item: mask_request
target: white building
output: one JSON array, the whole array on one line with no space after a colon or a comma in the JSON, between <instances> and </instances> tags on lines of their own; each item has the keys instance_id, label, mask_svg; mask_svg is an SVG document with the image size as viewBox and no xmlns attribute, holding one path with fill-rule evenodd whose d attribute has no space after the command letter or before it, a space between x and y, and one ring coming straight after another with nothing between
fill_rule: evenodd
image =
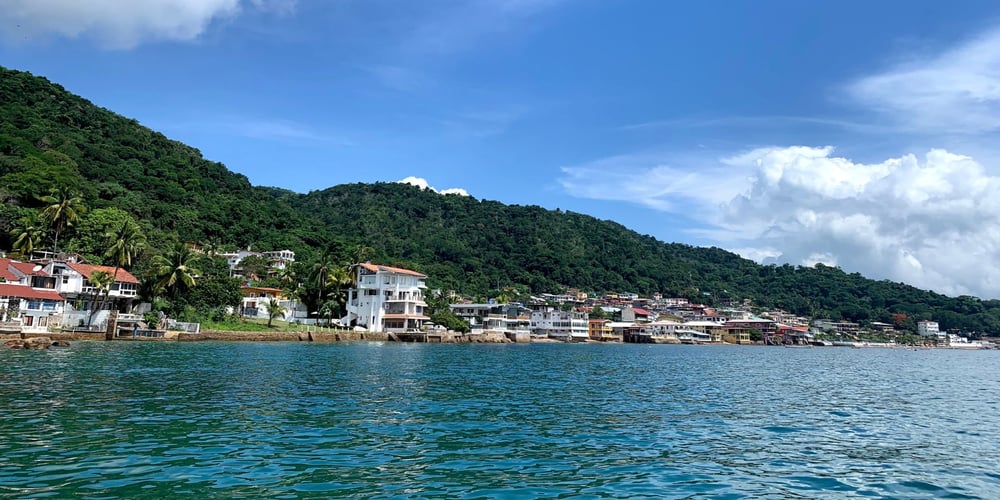
<instances>
[{"instance_id":1,"label":"white building","mask_svg":"<svg viewBox=\"0 0 1000 500\"><path fill-rule=\"evenodd\" d=\"M295 262L295 253L290 250L269 251L263 252L255 252L248 249L235 252L219 253L216 256L225 258L229 267L233 274L242 276L242 271L239 266L240 262L244 259L251 256L259 257L267 261L271 269L279 270L283 270Z\"/></svg>"},{"instance_id":2,"label":"white building","mask_svg":"<svg viewBox=\"0 0 1000 500\"><path fill-rule=\"evenodd\" d=\"M308 324L308 316L305 305L289 296L281 289L263 287L241 286L242 297L240 309L240 314L245 317L258 318L269 318L269 313L267 306L270 300L274 300L284 309L284 313L279 317L274 318L287 322L300 321Z\"/></svg>"},{"instance_id":3,"label":"white building","mask_svg":"<svg viewBox=\"0 0 1000 500\"><path fill-rule=\"evenodd\" d=\"M61 327L65 299L54 289L54 281L33 279L35 276L42 278L47 277L39 265L0 258L0 330L17 331L25 333L44 333L51 327Z\"/></svg>"},{"instance_id":4,"label":"white building","mask_svg":"<svg viewBox=\"0 0 1000 500\"><path fill-rule=\"evenodd\" d=\"M932 321L921 321L917 323L917 328L918 334L922 337L946 339L946 335L942 334L939 329L939 323Z\"/></svg>"},{"instance_id":5,"label":"white building","mask_svg":"<svg viewBox=\"0 0 1000 500\"><path fill-rule=\"evenodd\" d=\"M69 328L87 326L97 329L103 329L110 315L110 310L117 310L119 321L133 321L139 318L131 316L133 302L138 297L139 280L125 269L112 267L86 264L69 260L65 261L50 261L44 267L45 278L35 277L35 281L46 281L65 298L67 302L63 319L63 326ZM95 272L102 272L115 276L115 281L111 283L106 302L99 311L94 311L104 292L94 287L90 280Z\"/></svg>"},{"instance_id":6,"label":"white building","mask_svg":"<svg viewBox=\"0 0 1000 500\"><path fill-rule=\"evenodd\" d=\"M428 318L424 313L425 306L423 290L427 288L425 284L426 275L407 269L365 263L358 266L355 289L350 290L346 306L348 314L340 321L346 325L356 325L373 332L401 332L419 329Z\"/></svg>"},{"instance_id":7,"label":"white building","mask_svg":"<svg viewBox=\"0 0 1000 500\"><path fill-rule=\"evenodd\" d=\"M588 337L588 314L572 311L546 310L532 312L530 319L530 332L533 337L544 337L567 341L585 341Z\"/></svg>"}]
</instances>

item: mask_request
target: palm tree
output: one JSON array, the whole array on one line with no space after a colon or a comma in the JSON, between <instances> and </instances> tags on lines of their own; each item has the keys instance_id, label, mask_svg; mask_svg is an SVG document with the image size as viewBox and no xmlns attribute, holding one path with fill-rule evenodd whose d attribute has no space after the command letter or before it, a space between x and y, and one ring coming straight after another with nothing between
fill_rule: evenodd
<instances>
[{"instance_id":1,"label":"palm tree","mask_svg":"<svg viewBox=\"0 0 1000 500\"><path fill-rule=\"evenodd\" d=\"M138 254L143 250L145 243L145 238L136 224L132 221L126 220L118 228L108 232L106 235L108 243L108 249L104 255L114 263L115 269L113 277L117 282L117 275L120 268L124 268L131 267L133 261Z\"/></svg>"},{"instance_id":2,"label":"palm tree","mask_svg":"<svg viewBox=\"0 0 1000 500\"><path fill-rule=\"evenodd\" d=\"M311 276L315 284L320 291L320 296L322 300L325 296L327 289L328 275L335 267L328 252L321 257L321 259L313 265Z\"/></svg>"},{"instance_id":3,"label":"palm tree","mask_svg":"<svg viewBox=\"0 0 1000 500\"><path fill-rule=\"evenodd\" d=\"M53 252L57 254L59 236L64 228L71 226L80 219L80 215L86 211L82 198L74 191L64 186L53 190L49 195L38 198L47 205L42 209L40 216L55 228Z\"/></svg>"},{"instance_id":4,"label":"palm tree","mask_svg":"<svg viewBox=\"0 0 1000 500\"><path fill-rule=\"evenodd\" d=\"M276 298L271 298L266 302L264 304L268 314L269 320L267 325L269 329L272 325L273 318L274 319L282 316L286 313L287 309L279 303Z\"/></svg>"},{"instance_id":5,"label":"palm tree","mask_svg":"<svg viewBox=\"0 0 1000 500\"><path fill-rule=\"evenodd\" d=\"M176 243L171 251L166 255L159 255L155 257L153 263L157 286L168 292L172 299L176 299L182 291L192 288L196 285L196 277L202 273L193 267L199 256L183 243Z\"/></svg>"},{"instance_id":6,"label":"palm tree","mask_svg":"<svg viewBox=\"0 0 1000 500\"><path fill-rule=\"evenodd\" d=\"M111 274L104 271L95 271L86 279L94 289L94 297L93 306L90 314L88 318L88 326L90 326L94 316L98 311L103 309L107 300L111 286L114 282L114 278ZM104 298L100 298L103 292Z\"/></svg>"},{"instance_id":7,"label":"palm tree","mask_svg":"<svg viewBox=\"0 0 1000 500\"><path fill-rule=\"evenodd\" d=\"M30 259L33 252L40 243L45 233L44 223L36 213L19 219L19 226L10 232L16 238L13 244L13 249L15 249L22 258Z\"/></svg>"},{"instance_id":8,"label":"palm tree","mask_svg":"<svg viewBox=\"0 0 1000 500\"><path fill-rule=\"evenodd\" d=\"M349 268L339 266L332 269L327 278L326 288L328 291L326 296L327 302L335 302L339 311L346 304L348 292L347 292L352 286L354 282L352 275L348 271Z\"/></svg>"},{"instance_id":9,"label":"palm tree","mask_svg":"<svg viewBox=\"0 0 1000 500\"><path fill-rule=\"evenodd\" d=\"M323 303L319 310L319 314L321 318L327 318L327 326L331 325L333 316L340 310L340 306L336 300L330 300Z\"/></svg>"},{"instance_id":10,"label":"palm tree","mask_svg":"<svg viewBox=\"0 0 1000 500\"><path fill-rule=\"evenodd\" d=\"M281 283L283 291L286 292L291 300L291 308L293 312L296 308L296 304L299 294L298 284L295 279L296 275L290 264L286 264L284 268L279 271L278 277Z\"/></svg>"}]
</instances>

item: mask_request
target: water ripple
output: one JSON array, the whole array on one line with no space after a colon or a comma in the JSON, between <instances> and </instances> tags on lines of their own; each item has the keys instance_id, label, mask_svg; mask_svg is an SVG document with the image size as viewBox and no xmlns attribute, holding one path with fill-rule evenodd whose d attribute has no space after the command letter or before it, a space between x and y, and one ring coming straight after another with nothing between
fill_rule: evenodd
<instances>
[{"instance_id":1,"label":"water ripple","mask_svg":"<svg viewBox=\"0 0 1000 500\"><path fill-rule=\"evenodd\" d=\"M508 498L513 497L564 498L803 498L859 496L894 498L989 498L1000 490L999 428L983 423L997 412L1000 383L994 352L822 349L802 350L681 346L561 345L240 344L80 343L61 351L0 351L0 436L0 497L154 498L188 493L202 497Z\"/></svg>"}]
</instances>

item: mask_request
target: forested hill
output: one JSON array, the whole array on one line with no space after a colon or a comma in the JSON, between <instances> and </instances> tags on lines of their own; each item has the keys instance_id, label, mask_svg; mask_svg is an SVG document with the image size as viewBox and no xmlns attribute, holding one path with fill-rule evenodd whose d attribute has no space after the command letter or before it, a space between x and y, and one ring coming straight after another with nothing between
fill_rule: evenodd
<instances>
[{"instance_id":1,"label":"forested hill","mask_svg":"<svg viewBox=\"0 0 1000 500\"><path fill-rule=\"evenodd\" d=\"M780 307L804 315L866 321L898 322L902 313L908 322L934 318L944 327L975 331L1000 331L1000 301L984 301L971 297L952 298L899 283L872 280L831 267L762 266L725 250L662 242L629 230L619 224L576 213L510 205L456 195L444 195L403 184L354 184L337 186L298 197L291 203L303 213L314 214L325 226L350 235L365 235L364 241L380 255L404 265L411 265L437 278L439 286L482 293L513 285L525 285L535 291L552 291L567 285L587 291L629 291L645 294L656 292L712 303L722 298L752 299L756 305Z\"/></svg>"},{"instance_id":2,"label":"forested hill","mask_svg":"<svg viewBox=\"0 0 1000 500\"><path fill-rule=\"evenodd\" d=\"M154 228L196 241L213 238L239 245L291 246L302 242L296 236L310 237L306 222L285 204L270 202L270 190L253 187L245 176L231 172L222 164L204 159L199 151L140 125L137 121L123 117L93 104L40 77L0 67L0 186L5 203L30 205L55 186L68 185L77 187L92 208L119 206ZM10 238L6 230L0 238Z\"/></svg>"},{"instance_id":3,"label":"forested hill","mask_svg":"<svg viewBox=\"0 0 1000 500\"><path fill-rule=\"evenodd\" d=\"M266 250L288 248L298 252L302 276L323 253L345 261L353 244L374 247L374 260L411 266L431 275L431 285L482 296L494 296L501 287L520 286L537 293L570 287L599 292L612 290L684 296L710 303L724 297L753 299L757 305L782 307L800 314L866 321L906 320L935 319L945 328L1000 332L1000 301L983 301L971 297L951 298L898 283L871 280L830 267L760 266L725 250L664 243L616 224L581 214L510 205L455 195L442 195L410 186L390 183L344 185L303 194L272 188L256 187L221 164L203 159L199 151L89 102L42 78L0 67L0 249L11 248L10 230L18 219L39 206L38 196L61 184L77 187L90 208L118 207L138 218L155 250L174 240L208 242Z\"/></svg>"}]
</instances>

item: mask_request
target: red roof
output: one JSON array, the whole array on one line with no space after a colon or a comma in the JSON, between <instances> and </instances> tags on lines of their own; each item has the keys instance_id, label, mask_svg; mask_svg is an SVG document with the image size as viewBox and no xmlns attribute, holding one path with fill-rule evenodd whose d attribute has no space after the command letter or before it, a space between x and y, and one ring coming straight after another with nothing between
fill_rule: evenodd
<instances>
[{"instance_id":1,"label":"red roof","mask_svg":"<svg viewBox=\"0 0 1000 500\"><path fill-rule=\"evenodd\" d=\"M102 271L111 275L115 275L115 268L110 266L101 266L86 264L71 262L66 262L67 266L89 279L94 271ZM139 280L130 273L124 269L119 268L117 274L116 282L130 283L139 284Z\"/></svg>"},{"instance_id":2,"label":"red roof","mask_svg":"<svg viewBox=\"0 0 1000 500\"><path fill-rule=\"evenodd\" d=\"M47 276L42 270L35 271L36 264L28 262L23 262L5 258L0 258L0 278L9 281L18 281L22 278L12 271L16 271L22 275L28 275Z\"/></svg>"},{"instance_id":3,"label":"red roof","mask_svg":"<svg viewBox=\"0 0 1000 500\"><path fill-rule=\"evenodd\" d=\"M59 293L53 290L45 290L35 289L28 286L0 283L0 296L13 297L31 299L40 299L58 301L63 301L64 299Z\"/></svg>"},{"instance_id":4,"label":"red roof","mask_svg":"<svg viewBox=\"0 0 1000 500\"><path fill-rule=\"evenodd\" d=\"M651 316L650 312L644 309L638 308L631 308L631 310L635 313L639 315Z\"/></svg>"},{"instance_id":5,"label":"red roof","mask_svg":"<svg viewBox=\"0 0 1000 500\"><path fill-rule=\"evenodd\" d=\"M369 263L362 263L360 266L372 272L378 272L380 271L411 275L419 277L427 277L423 274L415 271L394 267L381 265L377 265Z\"/></svg>"},{"instance_id":6,"label":"red roof","mask_svg":"<svg viewBox=\"0 0 1000 500\"><path fill-rule=\"evenodd\" d=\"M11 259L0 258L0 278L7 281L19 281L20 277L13 273L10 268L14 266L14 261L10 260Z\"/></svg>"}]
</instances>

